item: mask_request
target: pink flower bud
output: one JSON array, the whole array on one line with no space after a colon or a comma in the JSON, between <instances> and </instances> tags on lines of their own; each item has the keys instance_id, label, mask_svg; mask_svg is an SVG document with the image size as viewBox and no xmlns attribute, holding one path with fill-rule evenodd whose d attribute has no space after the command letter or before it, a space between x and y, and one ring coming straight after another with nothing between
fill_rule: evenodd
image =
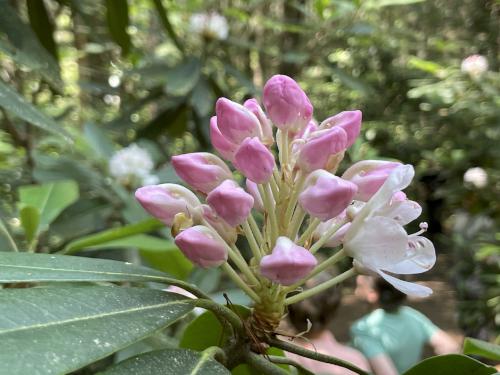
<instances>
[{"instance_id":1,"label":"pink flower bud","mask_svg":"<svg viewBox=\"0 0 500 375\"><path fill-rule=\"evenodd\" d=\"M234 180L226 180L210 192L207 197L207 203L214 209L216 213L230 225L233 227L240 225L245 221L250 213L254 203L253 197L242 189Z\"/></svg>"},{"instance_id":2,"label":"pink flower bud","mask_svg":"<svg viewBox=\"0 0 500 375\"><path fill-rule=\"evenodd\" d=\"M232 162L234 159L234 155L238 146L238 145L231 142L225 137L221 133L217 125L217 117L213 116L210 121L210 136L211 142L214 148L218 151L221 156L227 160Z\"/></svg>"},{"instance_id":3,"label":"pink flower bud","mask_svg":"<svg viewBox=\"0 0 500 375\"><path fill-rule=\"evenodd\" d=\"M354 143L360 132L362 117L362 112L358 110L352 111L344 111L323 121L320 125L320 129L326 129L331 128L338 126L342 128L346 133L347 135L347 143L346 148L350 147Z\"/></svg>"},{"instance_id":4,"label":"pink flower bud","mask_svg":"<svg viewBox=\"0 0 500 375\"><path fill-rule=\"evenodd\" d=\"M271 120L279 129L292 131L292 133L298 132L312 119L313 108L307 96L297 83L291 78L285 75L275 75L266 82L263 91L263 102L266 110Z\"/></svg>"},{"instance_id":5,"label":"pink flower bud","mask_svg":"<svg viewBox=\"0 0 500 375\"><path fill-rule=\"evenodd\" d=\"M219 98L216 103L216 110L218 127L221 133L231 142L237 144L241 143L246 137L262 137L261 124L255 115L245 107L226 98Z\"/></svg>"},{"instance_id":6,"label":"pink flower bud","mask_svg":"<svg viewBox=\"0 0 500 375\"><path fill-rule=\"evenodd\" d=\"M203 204L201 206L202 216L205 221L228 243L235 243L237 239L237 235L236 228L232 227L225 221L220 217L217 214L209 205Z\"/></svg>"},{"instance_id":7,"label":"pink flower bud","mask_svg":"<svg viewBox=\"0 0 500 375\"><path fill-rule=\"evenodd\" d=\"M295 139L299 139L300 138L305 139L309 138L310 135L319 129L316 121L312 119L308 123L302 130L295 135Z\"/></svg>"},{"instance_id":8,"label":"pink flower bud","mask_svg":"<svg viewBox=\"0 0 500 375\"><path fill-rule=\"evenodd\" d=\"M401 166L401 164L397 162L382 161L374 160L365 160L356 163L347 169L341 177L354 183L358 186L358 191L354 198L361 201L367 201L376 193L386 180L390 174L396 167Z\"/></svg>"},{"instance_id":9,"label":"pink flower bud","mask_svg":"<svg viewBox=\"0 0 500 375\"><path fill-rule=\"evenodd\" d=\"M212 230L206 226L199 225L191 227L183 231L175 237L175 243L187 258L197 265L203 268L217 267L227 261L228 253L227 244Z\"/></svg>"},{"instance_id":10,"label":"pink flower bud","mask_svg":"<svg viewBox=\"0 0 500 375\"><path fill-rule=\"evenodd\" d=\"M139 203L143 206L146 211L163 222L170 227L173 223L174 216L179 213L184 213L189 216L194 212L195 208L199 207L201 204L197 197L189 190L182 186L174 184L163 184L161 185L154 185L142 187L136 190L135 196Z\"/></svg>"},{"instance_id":11,"label":"pink flower bud","mask_svg":"<svg viewBox=\"0 0 500 375\"><path fill-rule=\"evenodd\" d=\"M233 178L231 172L226 164L218 157L210 153L202 152L191 153L174 156L172 158L172 164L178 176L195 189L207 194L224 180Z\"/></svg>"},{"instance_id":12,"label":"pink flower bud","mask_svg":"<svg viewBox=\"0 0 500 375\"><path fill-rule=\"evenodd\" d=\"M326 221L339 215L351 202L357 190L357 186L350 182L334 175L324 170L316 170L309 175L305 182L305 187L303 191L299 196L299 202L303 209L312 216L322 221Z\"/></svg>"},{"instance_id":13,"label":"pink flower bud","mask_svg":"<svg viewBox=\"0 0 500 375\"><path fill-rule=\"evenodd\" d=\"M262 198L258 189L258 188L257 184L249 179L246 179L246 189L254 199L254 207L257 211L262 212L264 211L264 207Z\"/></svg>"},{"instance_id":14,"label":"pink flower bud","mask_svg":"<svg viewBox=\"0 0 500 375\"><path fill-rule=\"evenodd\" d=\"M266 145L271 146L274 142L272 126L269 120L260 106L256 99L249 99L244 102L244 107L254 114L258 119L260 123L262 132L262 142Z\"/></svg>"},{"instance_id":15,"label":"pink flower bud","mask_svg":"<svg viewBox=\"0 0 500 375\"><path fill-rule=\"evenodd\" d=\"M298 281L309 274L312 269L316 266L317 262L316 258L306 249L297 245L286 237L278 237L276 244L271 254L263 257L260 263L260 271L263 276L277 283L284 285L290 285Z\"/></svg>"},{"instance_id":16,"label":"pink flower bud","mask_svg":"<svg viewBox=\"0 0 500 375\"><path fill-rule=\"evenodd\" d=\"M346 149L347 139L347 134L341 127L336 127L331 129L320 130L313 133L310 136L302 147L298 155L297 161L299 168L307 172L319 169L330 169L330 163L336 154Z\"/></svg>"},{"instance_id":17,"label":"pink flower bud","mask_svg":"<svg viewBox=\"0 0 500 375\"><path fill-rule=\"evenodd\" d=\"M246 138L239 147L235 155L235 167L251 180L259 184L268 182L272 175L275 164L275 160L273 154L261 143L257 137L252 138Z\"/></svg>"}]
</instances>

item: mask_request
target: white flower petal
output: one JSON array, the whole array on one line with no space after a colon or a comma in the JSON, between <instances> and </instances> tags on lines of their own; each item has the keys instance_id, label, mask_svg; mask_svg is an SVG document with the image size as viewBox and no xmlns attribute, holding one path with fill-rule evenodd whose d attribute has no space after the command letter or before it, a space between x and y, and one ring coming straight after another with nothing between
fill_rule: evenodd
<instances>
[{"instance_id":1,"label":"white flower petal","mask_svg":"<svg viewBox=\"0 0 500 375\"><path fill-rule=\"evenodd\" d=\"M418 297L426 297L432 294L432 289L422 285L401 280L387 274L380 270L378 270L377 273L393 286L400 291L408 295Z\"/></svg>"},{"instance_id":2,"label":"white flower petal","mask_svg":"<svg viewBox=\"0 0 500 375\"><path fill-rule=\"evenodd\" d=\"M377 215L389 217L395 220L402 225L406 225L414 220L419 217L422 211L422 207L416 202L408 200L393 202L389 205L383 207L376 212Z\"/></svg>"},{"instance_id":3,"label":"white flower petal","mask_svg":"<svg viewBox=\"0 0 500 375\"><path fill-rule=\"evenodd\" d=\"M351 228L355 231L360 227L364 225L363 222L366 218L376 213L376 211L389 204L390 201L395 193L402 190L408 186L413 178L415 173L412 165L402 165L394 169L382 186L363 207L353 220Z\"/></svg>"},{"instance_id":4,"label":"white flower petal","mask_svg":"<svg viewBox=\"0 0 500 375\"><path fill-rule=\"evenodd\" d=\"M426 272L433 267L436 261L435 247L430 240L424 237L418 236L410 236L406 252L407 258L404 260L396 264L384 267L384 270L394 273L401 274L414 274Z\"/></svg>"},{"instance_id":5,"label":"white flower petal","mask_svg":"<svg viewBox=\"0 0 500 375\"><path fill-rule=\"evenodd\" d=\"M405 259L405 253L408 242L408 235L402 226L392 219L380 216L376 216L365 220L362 227L353 233L352 228L352 224L344 238L344 248L347 254L369 268L379 269L399 263Z\"/></svg>"}]
</instances>

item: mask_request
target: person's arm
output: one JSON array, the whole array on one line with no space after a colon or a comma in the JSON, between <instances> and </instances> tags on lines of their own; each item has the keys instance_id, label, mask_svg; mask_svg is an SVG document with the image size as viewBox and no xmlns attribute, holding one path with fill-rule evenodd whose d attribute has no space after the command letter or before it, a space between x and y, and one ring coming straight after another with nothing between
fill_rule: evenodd
<instances>
[{"instance_id":1,"label":"person's arm","mask_svg":"<svg viewBox=\"0 0 500 375\"><path fill-rule=\"evenodd\" d=\"M369 359L369 362L375 375L397 375L399 374L390 357L385 354L381 354Z\"/></svg>"},{"instance_id":2,"label":"person's arm","mask_svg":"<svg viewBox=\"0 0 500 375\"><path fill-rule=\"evenodd\" d=\"M448 334L444 331L438 328L432 335L429 340L429 343L432 347L437 355L456 353L460 353L460 348L457 342Z\"/></svg>"}]
</instances>

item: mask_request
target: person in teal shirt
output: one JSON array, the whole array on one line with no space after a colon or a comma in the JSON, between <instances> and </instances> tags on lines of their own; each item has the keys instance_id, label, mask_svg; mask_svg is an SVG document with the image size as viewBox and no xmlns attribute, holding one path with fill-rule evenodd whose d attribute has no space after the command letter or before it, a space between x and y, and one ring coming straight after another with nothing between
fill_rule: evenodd
<instances>
[{"instance_id":1,"label":"person in teal shirt","mask_svg":"<svg viewBox=\"0 0 500 375\"><path fill-rule=\"evenodd\" d=\"M403 372L421 360L424 345L429 343L437 354L442 354L458 352L459 348L456 342L447 334L429 320L425 315L410 307L401 305L405 302L406 295L395 289L381 278L374 279L368 276L358 276L356 294L369 302L378 304L379 308L355 322L351 328L352 344L367 357L375 374L380 375L395 375Z\"/></svg>"}]
</instances>

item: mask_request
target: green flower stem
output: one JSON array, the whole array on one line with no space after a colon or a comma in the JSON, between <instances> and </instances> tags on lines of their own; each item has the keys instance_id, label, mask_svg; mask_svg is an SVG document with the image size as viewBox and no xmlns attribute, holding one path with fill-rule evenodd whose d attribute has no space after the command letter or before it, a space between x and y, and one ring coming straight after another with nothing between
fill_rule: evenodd
<instances>
[{"instance_id":1,"label":"green flower stem","mask_svg":"<svg viewBox=\"0 0 500 375\"><path fill-rule=\"evenodd\" d=\"M301 301L321 292L357 274L354 268L352 268L335 277L330 280L316 286L312 288L299 293L290 297L286 298L285 304L288 305Z\"/></svg>"},{"instance_id":2,"label":"green flower stem","mask_svg":"<svg viewBox=\"0 0 500 375\"><path fill-rule=\"evenodd\" d=\"M287 375L288 372L270 362L262 356L257 354L250 351L246 351L243 355L243 358L246 363L256 371L256 373L267 375Z\"/></svg>"},{"instance_id":3,"label":"green flower stem","mask_svg":"<svg viewBox=\"0 0 500 375\"><path fill-rule=\"evenodd\" d=\"M202 351L202 357L205 357L203 358L209 357L214 359L223 364L225 364L227 360L227 358L226 354L222 348L215 346L211 346Z\"/></svg>"},{"instance_id":4,"label":"green flower stem","mask_svg":"<svg viewBox=\"0 0 500 375\"><path fill-rule=\"evenodd\" d=\"M257 303L260 302L260 297L243 281L230 265L226 262L227 263L222 264L222 268L235 283L253 300Z\"/></svg>"},{"instance_id":5,"label":"green flower stem","mask_svg":"<svg viewBox=\"0 0 500 375\"><path fill-rule=\"evenodd\" d=\"M296 368L299 372L302 375L313 375L315 374L308 370L307 369L290 358L278 356L272 356L268 355L267 357L272 363L277 364L282 364L292 366Z\"/></svg>"},{"instance_id":6,"label":"green flower stem","mask_svg":"<svg viewBox=\"0 0 500 375\"><path fill-rule=\"evenodd\" d=\"M284 153L282 158L284 166L288 164L289 162L289 141L288 130L284 130L286 131L282 132L282 146L283 144L282 151L280 148L280 152Z\"/></svg>"},{"instance_id":7,"label":"green flower stem","mask_svg":"<svg viewBox=\"0 0 500 375\"><path fill-rule=\"evenodd\" d=\"M269 218L270 222L271 243L269 245L270 248L272 248L276 239L278 235L278 228L276 214L275 210L276 206L272 199L272 194L269 183L267 183L262 185L258 185L259 191L264 200L265 210Z\"/></svg>"},{"instance_id":8,"label":"green flower stem","mask_svg":"<svg viewBox=\"0 0 500 375\"><path fill-rule=\"evenodd\" d=\"M308 238L313 234L314 230L318 227L321 222L321 220L314 218L309 224L307 228L303 233L299 239L297 243L301 246L305 243Z\"/></svg>"},{"instance_id":9,"label":"green flower stem","mask_svg":"<svg viewBox=\"0 0 500 375\"><path fill-rule=\"evenodd\" d=\"M278 185L273 177L272 179L271 177L270 182L271 187L273 195L273 196L276 202L278 201L279 195L279 189Z\"/></svg>"},{"instance_id":10,"label":"green flower stem","mask_svg":"<svg viewBox=\"0 0 500 375\"><path fill-rule=\"evenodd\" d=\"M305 283L309 279L320 273L329 267L333 265L345 257L346 255L345 251L342 249L336 253L320 264L315 267L308 275L295 283L283 289L284 293L288 293L296 289Z\"/></svg>"},{"instance_id":11,"label":"green flower stem","mask_svg":"<svg viewBox=\"0 0 500 375\"><path fill-rule=\"evenodd\" d=\"M248 219L246 221L242 223L242 227L244 231L253 254L257 261L260 261L261 257L261 252L253 233L249 224Z\"/></svg>"},{"instance_id":12,"label":"green flower stem","mask_svg":"<svg viewBox=\"0 0 500 375\"><path fill-rule=\"evenodd\" d=\"M203 308L212 312L219 318L222 318L229 322L235 331L242 335L246 334L245 333L245 328L243 322L239 316L226 306L222 305L210 300L202 299L195 299L191 300L187 300L186 299L187 303L192 303L194 306Z\"/></svg>"},{"instance_id":13,"label":"green flower stem","mask_svg":"<svg viewBox=\"0 0 500 375\"><path fill-rule=\"evenodd\" d=\"M294 186L293 193L288 203L287 208L285 215L284 222L286 223L290 222L293 213L297 203L298 197L302 190L302 187L305 181L306 177L301 171L299 171L296 176Z\"/></svg>"},{"instance_id":14,"label":"green flower stem","mask_svg":"<svg viewBox=\"0 0 500 375\"><path fill-rule=\"evenodd\" d=\"M249 219L250 226L258 244L260 245L258 246L262 246L263 241L263 237L260 229L252 214L251 216L250 214Z\"/></svg>"},{"instance_id":15,"label":"green flower stem","mask_svg":"<svg viewBox=\"0 0 500 375\"><path fill-rule=\"evenodd\" d=\"M332 236L336 233L338 229L344 225L347 221L347 219L346 219L331 228L320 237L314 244L310 249L311 253L313 254L319 250L328 240Z\"/></svg>"},{"instance_id":16,"label":"green flower stem","mask_svg":"<svg viewBox=\"0 0 500 375\"><path fill-rule=\"evenodd\" d=\"M244 259L239 252L239 250L233 244L232 247L228 246L228 250L230 259L234 262L239 269L247 278L249 283L257 287L260 283L259 282Z\"/></svg>"},{"instance_id":17,"label":"green flower stem","mask_svg":"<svg viewBox=\"0 0 500 375\"><path fill-rule=\"evenodd\" d=\"M279 348L287 352L297 354L301 356L319 361L336 365L350 370L360 375L370 375L369 373L361 369L349 362L333 357L320 353L316 351L312 351L291 343L274 338L269 338L267 343L274 347Z\"/></svg>"},{"instance_id":18,"label":"green flower stem","mask_svg":"<svg viewBox=\"0 0 500 375\"><path fill-rule=\"evenodd\" d=\"M298 232L306 215L306 213L299 204L296 209L292 217L289 229L288 237L293 241L297 235Z\"/></svg>"}]
</instances>

